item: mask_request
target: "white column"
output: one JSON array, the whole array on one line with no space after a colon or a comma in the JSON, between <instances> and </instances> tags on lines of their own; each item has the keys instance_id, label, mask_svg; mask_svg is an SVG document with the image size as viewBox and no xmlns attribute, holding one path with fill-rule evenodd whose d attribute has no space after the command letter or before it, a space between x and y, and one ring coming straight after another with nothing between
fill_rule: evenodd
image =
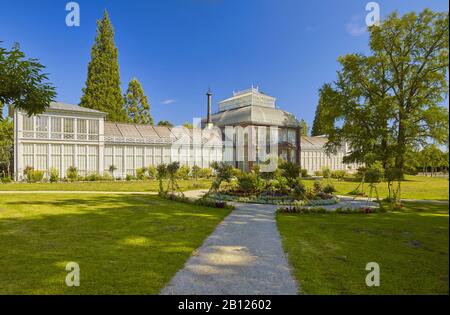
<instances>
[{"instance_id":1,"label":"white column","mask_svg":"<svg viewBox=\"0 0 450 315\"><path fill-rule=\"evenodd\" d=\"M147 163L147 146L144 145L143 148L143 167L147 167L148 166Z\"/></svg>"},{"instance_id":2,"label":"white column","mask_svg":"<svg viewBox=\"0 0 450 315\"><path fill-rule=\"evenodd\" d=\"M99 128L98 126L99 137L98 142L99 140L98 157L98 162L99 174L101 174L104 172L105 168L104 162L105 158L104 153L104 119L102 118L100 119L99 120ZM114 156L113 159L114 161Z\"/></svg>"},{"instance_id":3,"label":"white column","mask_svg":"<svg viewBox=\"0 0 450 315\"><path fill-rule=\"evenodd\" d=\"M73 164L74 164L73 166L77 168L78 169L79 169L78 158L78 145L76 144L74 144L73 157Z\"/></svg>"}]
</instances>

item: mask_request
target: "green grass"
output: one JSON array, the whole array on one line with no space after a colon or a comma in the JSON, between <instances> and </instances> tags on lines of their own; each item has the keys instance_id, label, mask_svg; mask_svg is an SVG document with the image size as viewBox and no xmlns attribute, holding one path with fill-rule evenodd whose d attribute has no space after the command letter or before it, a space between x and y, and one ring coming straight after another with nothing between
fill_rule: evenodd
<instances>
[{"instance_id":1,"label":"green grass","mask_svg":"<svg viewBox=\"0 0 450 315\"><path fill-rule=\"evenodd\" d=\"M203 207L168 201L155 196L131 195L31 195L0 195L0 294L157 294L168 282L223 218L228 214L229 210ZM64 266L72 260L80 265L81 283L80 287L69 288L65 284L66 271Z\"/></svg>"},{"instance_id":2,"label":"green grass","mask_svg":"<svg viewBox=\"0 0 450 315\"><path fill-rule=\"evenodd\" d=\"M159 184L157 180L147 180L145 181L122 181L100 182L69 182L47 183L16 183L0 184L0 191L80 191L111 191L124 192L128 191L135 192L158 191L159 187ZM180 187L183 191L199 189L206 189L210 187L212 181L204 179L196 181L192 180L179 180Z\"/></svg>"},{"instance_id":3,"label":"green grass","mask_svg":"<svg viewBox=\"0 0 450 315\"><path fill-rule=\"evenodd\" d=\"M449 182L447 178L443 178L419 176L406 176L406 180L401 183L401 197L407 199L441 200L449 200ZM339 181L332 179L331 182L337 190L337 194L347 195L358 186L359 182L345 181ZM380 198L384 198L388 196L387 182L376 185L379 192ZM307 187L312 187L315 180L309 180L305 179L304 182ZM365 183L365 191L368 192L368 187ZM329 180L323 180L324 184Z\"/></svg>"},{"instance_id":4,"label":"green grass","mask_svg":"<svg viewBox=\"0 0 450 315\"><path fill-rule=\"evenodd\" d=\"M329 214L299 215L277 214L277 220L283 244L300 285L302 293L307 294L449 294L449 228L448 205L425 203L405 203L405 208L399 212L384 213L366 215L362 214ZM376 262L380 265L381 287L367 287L364 282L368 272L364 269L368 262Z\"/></svg>"}]
</instances>

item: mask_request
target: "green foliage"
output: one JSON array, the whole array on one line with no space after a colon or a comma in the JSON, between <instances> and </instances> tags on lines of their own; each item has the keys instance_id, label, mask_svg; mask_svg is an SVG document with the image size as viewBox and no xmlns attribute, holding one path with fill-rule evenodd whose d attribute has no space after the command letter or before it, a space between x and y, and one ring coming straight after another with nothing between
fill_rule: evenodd
<instances>
[{"instance_id":1,"label":"green foliage","mask_svg":"<svg viewBox=\"0 0 450 315\"><path fill-rule=\"evenodd\" d=\"M336 170L331 172L331 178L332 178L336 179L340 181L343 181L347 175L347 172L344 170Z\"/></svg>"},{"instance_id":2,"label":"green foliage","mask_svg":"<svg viewBox=\"0 0 450 315\"><path fill-rule=\"evenodd\" d=\"M202 168L200 172L200 176L198 177L203 178L210 178L212 175L212 170L209 168Z\"/></svg>"},{"instance_id":3,"label":"green foliage","mask_svg":"<svg viewBox=\"0 0 450 315\"><path fill-rule=\"evenodd\" d=\"M155 166L151 165L147 167L147 169L148 175L150 179L156 179L157 177L157 168Z\"/></svg>"},{"instance_id":4,"label":"green foliage","mask_svg":"<svg viewBox=\"0 0 450 315\"><path fill-rule=\"evenodd\" d=\"M191 172L191 168L187 165L181 165L177 173L177 176L181 179L185 180L189 179L189 176Z\"/></svg>"},{"instance_id":5,"label":"green foliage","mask_svg":"<svg viewBox=\"0 0 450 315\"><path fill-rule=\"evenodd\" d=\"M295 200L301 200L305 199L306 193L306 189L304 185L301 181L300 178L297 178L292 190L292 194Z\"/></svg>"},{"instance_id":6,"label":"green foliage","mask_svg":"<svg viewBox=\"0 0 450 315\"><path fill-rule=\"evenodd\" d=\"M326 194L332 194L337 191L336 190L333 184L330 183L326 184L323 188L323 192Z\"/></svg>"},{"instance_id":7,"label":"green foliage","mask_svg":"<svg viewBox=\"0 0 450 315\"><path fill-rule=\"evenodd\" d=\"M126 181L132 181L137 179L134 175L130 174L127 174L125 178Z\"/></svg>"},{"instance_id":8,"label":"green foliage","mask_svg":"<svg viewBox=\"0 0 450 315\"><path fill-rule=\"evenodd\" d=\"M245 193L251 193L255 192L258 186L257 183L257 175L253 173L242 173L237 179L238 186L239 190L240 190Z\"/></svg>"},{"instance_id":9,"label":"green foliage","mask_svg":"<svg viewBox=\"0 0 450 315\"><path fill-rule=\"evenodd\" d=\"M88 174L85 178L86 181L98 181L103 179L101 175L96 172L95 172Z\"/></svg>"},{"instance_id":10,"label":"green foliage","mask_svg":"<svg viewBox=\"0 0 450 315\"><path fill-rule=\"evenodd\" d=\"M44 175L44 171L31 169L32 170L27 171L26 178L27 176L27 181L30 183L34 183L43 181Z\"/></svg>"},{"instance_id":11,"label":"green foliage","mask_svg":"<svg viewBox=\"0 0 450 315\"><path fill-rule=\"evenodd\" d=\"M193 124L188 122L185 122L183 125L183 127L189 129L193 129Z\"/></svg>"},{"instance_id":12,"label":"green foliage","mask_svg":"<svg viewBox=\"0 0 450 315\"><path fill-rule=\"evenodd\" d=\"M49 172L49 178L50 182L54 183L59 181L59 170L55 168L51 168Z\"/></svg>"},{"instance_id":13,"label":"green foliage","mask_svg":"<svg viewBox=\"0 0 450 315\"><path fill-rule=\"evenodd\" d=\"M309 177L307 169L301 169L300 172L301 177L304 178Z\"/></svg>"},{"instance_id":14,"label":"green foliage","mask_svg":"<svg viewBox=\"0 0 450 315\"><path fill-rule=\"evenodd\" d=\"M394 166L404 170L408 152L411 148L433 140L442 145L448 138L448 109L442 105L448 92L447 80L449 37L448 13L435 13L427 9L419 14L411 13L400 16L396 13L389 15L380 26L370 26L370 55L350 54L338 58L342 68L338 73L338 79L332 87L334 96L325 114L326 121L332 121L334 125L329 131L327 149L334 152L345 140L350 146L351 153L345 161L357 161L369 164L366 158L369 153L374 155L376 160L381 161L385 169L393 161Z\"/></svg>"},{"instance_id":15,"label":"green foliage","mask_svg":"<svg viewBox=\"0 0 450 315\"><path fill-rule=\"evenodd\" d=\"M1 111L4 105L12 105L14 108L26 111L30 115L41 113L47 109L50 104L56 97L55 87L48 82L48 75L43 72L45 68L37 59L26 59L25 55L20 49L19 45L15 44L10 51L0 47L0 120L2 120Z\"/></svg>"},{"instance_id":16,"label":"green foliage","mask_svg":"<svg viewBox=\"0 0 450 315\"><path fill-rule=\"evenodd\" d=\"M146 179L147 173L147 168L145 167L141 167L143 168L138 168L136 171L136 177L138 180L142 180Z\"/></svg>"},{"instance_id":17,"label":"green foliage","mask_svg":"<svg viewBox=\"0 0 450 315\"><path fill-rule=\"evenodd\" d=\"M331 178L331 170L327 167L323 167L322 170L322 176L327 179Z\"/></svg>"},{"instance_id":18,"label":"green foliage","mask_svg":"<svg viewBox=\"0 0 450 315\"><path fill-rule=\"evenodd\" d=\"M194 165L192 168L191 173L192 173L192 177L196 180L202 176L200 176L201 174L201 169L198 165Z\"/></svg>"},{"instance_id":19,"label":"green foliage","mask_svg":"<svg viewBox=\"0 0 450 315\"><path fill-rule=\"evenodd\" d=\"M91 60L88 66L88 71L86 85L83 89L83 94L81 98L80 106L99 110L107 113L107 119L110 121L117 121L122 122L127 121L127 115L123 108L124 100L122 96L118 59L118 52L114 42L114 31L107 12L105 9L104 15L101 21L97 21L97 33L94 44L91 51Z\"/></svg>"},{"instance_id":20,"label":"green foliage","mask_svg":"<svg viewBox=\"0 0 450 315\"><path fill-rule=\"evenodd\" d=\"M153 125L153 119L150 113L150 106L149 102L139 81L134 77L129 83L127 91L124 96L124 103L125 111L127 115L129 122L139 124L148 124Z\"/></svg>"},{"instance_id":21,"label":"green foliage","mask_svg":"<svg viewBox=\"0 0 450 315\"><path fill-rule=\"evenodd\" d=\"M69 181L76 181L78 178L78 171L76 167L72 166L68 168L66 172L66 176Z\"/></svg>"},{"instance_id":22,"label":"green foliage","mask_svg":"<svg viewBox=\"0 0 450 315\"><path fill-rule=\"evenodd\" d=\"M173 124L166 120L162 120L158 122L157 126L173 127Z\"/></svg>"},{"instance_id":23,"label":"green foliage","mask_svg":"<svg viewBox=\"0 0 450 315\"><path fill-rule=\"evenodd\" d=\"M183 195L177 181L178 177L178 172L180 168L180 162L179 164L178 160L167 165L166 169L167 171L168 183L166 193L170 193L179 192Z\"/></svg>"},{"instance_id":24,"label":"green foliage","mask_svg":"<svg viewBox=\"0 0 450 315\"><path fill-rule=\"evenodd\" d=\"M212 192L212 191L217 192L219 189L222 182L227 182L229 183L233 176L234 170L233 166L230 164L223 162L219 162L213 161L215 162L211 163L211 167L214 171L216 176L212 183L211 187L208 193L208 194Z\"/></svg>"},{"instance_id":25,"label":"green foliage","mask_svg":"<svg viewBox=\"0 0 450 315\"><path fill-rule=\"evenodd\" d=\"M301 136L308 136L309 132L309 127L306 121L302 118L300 121L299 126L300 124L301 130Z\"/></svg>"},{"instance_id":26,"label":"green foliage","mask_svg":"<svg viewBox=\"0 0 450 315\"><path fill-rule=\"evenodd\" d=\"M12 163L13 143L13 121L9 119L0 120L0 176L10 176L11 174ZM2 116L0 107L0 117Z\"/></svg>"},{"instance_id":27,"label":"green foliage","mask_svg":"<svg viewBox=\"0 0 450 315\"><path fill-rule=\"evenodd\" d=\"M1 177L0 179L1 183L5 184L13 182L12 181L12 180L10 176L4 176L6 177Z\"/></svg>"},{"instance_id":28,"label":"green foliage","mask_svg":"<svg viewBox=\"0 0 450 315\"><path fill-rule=\"evenodd\" d=\"M374 163L371 167L366 170L365 175L365 180L367 183L374 184L379 183L383 180L384 176L384 170L380 162L376 162L378 163Z\"/></svg>"},{"instance_id":29,"label":"green foliage","mask_svg":"<svg viewBox=\"0 0 450 315\"><path fill-rule=\"evenodd\" d=\"M313 191L317 194L323 192L323 187L321 181L317 180L315 180L313 186Z\"/></svg>"},{"instance_id":30,"label":"green foliage","mask_svg":"<svg viewBox=\"0 0 450 315\"><path fill-rule=\"evenodd\" d=\"M327 135L329 131L333 126L333 122L328 113L332 109L334 105L335 99L335 93L330 84L324 84L319 91L319 102L316 108L316 110L312 128L311 133L312 136L316 136Z\"/></svg>"},{"instance_id":31,"label":"green foliage","mask_svg":"<svg viewBox=\"0 0 450 315\"><path fill-rule=\"evenodd\" d=\"M156 167L157 173L157 178L159 182L159 194L160 194L164 193L163 180L167 178L168 174L167 166L165 163L161 163Z\"/></svg>"},{"instance_id":32,"label":"green foliage","mask_svg":"<svg viewBox=\"0 0 450 315\"><path fill-rule=\"evenodd\" d=\"M285 177L289 186L292 186L300 175L300 168L296 163L288 162L284 162L279 165L279 168L281 172L281 176Z\"/></svg>"}]
</instances>

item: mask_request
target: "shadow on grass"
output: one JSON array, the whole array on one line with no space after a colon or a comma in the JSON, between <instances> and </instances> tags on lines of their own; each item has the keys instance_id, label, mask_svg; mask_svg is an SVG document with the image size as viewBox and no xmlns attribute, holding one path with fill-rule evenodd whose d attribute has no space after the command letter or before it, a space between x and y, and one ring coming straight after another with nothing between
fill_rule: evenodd
<instances>
[{"instance_id":1,"label":"shadow on grass","mask_svg":"<svg viewBox=\"0 0 450 315\"><path fill-rule=\"evenodd\" d=\"M228 210L201 207L163 200L153 196L124 195L102 196L97 195L80 198L47 195L41 196L34 195L25 197L13 196L4 198L0 203L0 267L2 271L0 275L0 294L117 294L121 293L134 294L157 294L161 289L182 266L192 253L214 229L217 224L228 214ZM71 261L78 262L81 270L81 286L77 288L70 288L65 285L65 264Z\"/></svg>"}]
</instances>

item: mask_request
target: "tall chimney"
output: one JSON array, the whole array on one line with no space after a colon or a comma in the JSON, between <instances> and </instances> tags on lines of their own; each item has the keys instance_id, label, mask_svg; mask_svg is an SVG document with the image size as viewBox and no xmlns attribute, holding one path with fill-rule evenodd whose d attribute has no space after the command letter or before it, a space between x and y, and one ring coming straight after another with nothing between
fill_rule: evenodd
<instances>
[{"instance_id":1,"label":"tall chimney","mask_svg":"<svg viewBox=\"0 0 450 315\"><path fill-rule=\"evenodd\" d=\"M211 123L211 114L212 110L211 108L212 98L212 94L210 89L208 89L207 96L207 120L206 122L209 126Z\"/></svg>"}]
</instances>

